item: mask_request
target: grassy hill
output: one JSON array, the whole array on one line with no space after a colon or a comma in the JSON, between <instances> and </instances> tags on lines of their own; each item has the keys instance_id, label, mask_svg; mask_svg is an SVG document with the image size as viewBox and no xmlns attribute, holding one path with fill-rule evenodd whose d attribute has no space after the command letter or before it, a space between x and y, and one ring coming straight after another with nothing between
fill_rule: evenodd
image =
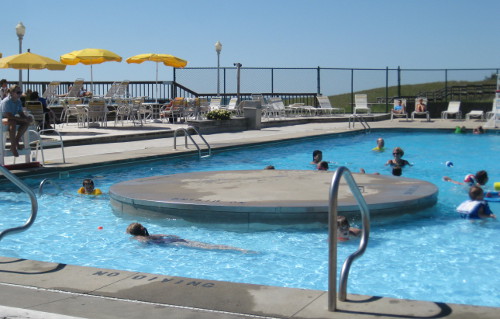
<instances>
[{"instance_id":1,"label":"grassy hill","mask_svg":"<svg viewBox=\"0 0 500 319\"><path fill-rule=\"evenodd\" d=\"M401 85L401 96L414 96L418 95L422 92L432 92L444 89L446 84L443 82L432 82L428 83L409 85ZM461 87L490 84L488 85L496 85L496 78L492 78L479 81L448 81L448 88L457 87ZM386 88L384 87L355 92L353 94L367 94L369 103L376 103L378 98L385 98L386 94ZM332 105L344 107L348 108L351 104L351 94L349 93L329 96ZM388 96L389 98L398 96L398 90L397 86L388 87ZM475 99L478 101L490 101L494 97L488 95L480 96L478 95ZM385 110L385 102L384 104L374 106L375 113L381 107L380 111Z\"/></svg>"}]
</instances>

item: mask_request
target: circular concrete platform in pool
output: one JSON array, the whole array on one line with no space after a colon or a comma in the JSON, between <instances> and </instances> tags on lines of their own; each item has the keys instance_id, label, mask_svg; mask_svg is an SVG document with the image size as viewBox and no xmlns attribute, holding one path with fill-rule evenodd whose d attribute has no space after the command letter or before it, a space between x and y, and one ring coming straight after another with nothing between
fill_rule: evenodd
<instances>
[{"instance_id":1,"label":"circular concrete platform in pool","mask_svg":"<svg viewBox=\"0 0 500 319\"><path fill-rule=\"evenodd\" d=\"M112 186L109 192L113 209L130 214L138 214L153 212L163 213L165 217L197 222L252 223L279 223L326 222L328 218L329 189L334 171L266 170L244 170L242 171L219 171L186 173L137 179L118 183ZM362 188L362 192L372 215L403 213L418 210L434 205L437 201L438 188L433 184L420 180L400 177L366 174L353 174L355 180ZM359 215L359 207L343 178L339 190L338 213L344 215Z\"/></svg>"}]
</instances>

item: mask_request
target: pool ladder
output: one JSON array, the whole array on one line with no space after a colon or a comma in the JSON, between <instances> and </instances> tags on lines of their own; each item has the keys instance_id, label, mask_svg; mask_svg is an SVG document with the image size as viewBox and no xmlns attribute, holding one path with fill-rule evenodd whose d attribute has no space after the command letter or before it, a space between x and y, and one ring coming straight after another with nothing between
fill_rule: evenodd
<instances>
[{"instance_id":1,"label":"pool ladder","mask_svg":"<svg viewBox=\"0 0 500 319\"><path fill-rule=\"evenodd\" d=\"M200 159L201 158L206 158L211 156L211 148L210 146L203 136L199 132L196 128L192 126L188 126L187 128L177 128L174 133L174 150L177 149L177 145L176 140L178 132L184 132L185 142L185 148L188 148L187 139L188 137L197 149L199 154ZM207 147L207 152L209 152L205 155L202 155L202 151L198 144L195 142L193 138L189 132L190 129L195 131L196 133L201 139Z\"/></svg>"},{"instance_id":2,"label":"pool ladder","mask_svg":"<svg viewBox=\"0 0 500 319\"><path fill-rule=\"evenodd\" d=\"M364 117L356 114L352 114L349 118L349 128L351 128L351 121L353 129L355 126L355 122L358 121L363 127L365 133L369 133L371 132L371 128L368 123Z\"/></svg>"},{"instance_id":3,"label":"pool ladder","mask_svg":"<svg viewBox=\"0 0 500 319\"><path fill-rule=\"evenodd\" d=\"M0 241L6 234L12 234L21 232L27 230L34 222L36 218L38 209L38 202L35 193L20 179L15 175L11 173L8 169L0 165L0 170L4 176L26 193L27 193L30 198L31 202L31 215L23 226L15 227L6 229L0 232Z\"/></svg>"},{"instance_id":4,"label":"pool ladder","mask_svg":"<svg viewBox=\"0 0 500 319\"><path fill-rule=\"evenodd\" d=\"M338 192L342 176L344 177L350 189L360 208L362 217L362 232L358 250L346 258L341 271L339 287L339 295L338 297L340 301L345 301L347 296L347 282L350 268L353 261L362 256L366 249L368 243L370 228L370 215L368 207L361 192L365 189L357 185L351 173L348 168L341 166L334 173L329 192L329 263L328 286L328 311L336 311L336 304L337 292L336 287L337 265L337 222Z\"/></svg>"}]
</instances>

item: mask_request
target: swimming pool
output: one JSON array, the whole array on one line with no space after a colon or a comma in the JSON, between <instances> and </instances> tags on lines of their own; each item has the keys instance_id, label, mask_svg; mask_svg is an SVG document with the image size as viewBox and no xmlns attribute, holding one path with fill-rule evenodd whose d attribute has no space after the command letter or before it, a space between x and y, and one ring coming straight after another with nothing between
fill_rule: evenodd
<instances>
[{"instance_id":1,"label":"swimming pool","mask_svg":"<svg viewBox=\"0 0 500 319\"><path fill-rule=\"evenodd\" d=\"M105 193L113 183L140 177L204 170L259 169L271 164L280 169L313 169L310 164L312 149L322 149L325 159L348 167L355 172L362 168L369 172L390 173L384 164L391 156L391 147L400 146L405 150L405 158L416 165L403 171L404 176L429 180L440 187L439 201L435 207L420 212L393 217L372 219L371 239L365 255L354 263L349 278L348 292L404 298L494 306L500 306L497 290L500 270L498 232L500 227L498 222L470 223L457 217L454 207L465 198L464 188L440 180L445 174L459 180L468 173L486 168L490 175L490 183L500 180L497 162L499 151L499 136L491 134L481 136L407 131L381 131L368 135L348 135L344 137L324 137L270 145L249 150L234 150L216 154L212 159L179 159L138 164L133 167L102 168L91 173L77 172L53 181L69 190L57 192L50 183L39 203L39 218L29 231L4 238L0 247L0 255L89 266L110 268L207 279L327 290L327 256L326 225L319 225L315 229L292 226L282 229L248 232L243 229L226 229L163 219L157 216L130 216L111 211L108 196L92 198L74 195L84 177L91 177ZM146 225L151 233L172 233L188 239L240 247L259 252L255 254L197 250L184 248L145 246L130 240L124 231L131 221L138 221ZM25 194L1 191L0 200L3 214L0 226L4 228L23 224L26 214L20 217L14 212L29 211L30 205ZM357 241L350 241L339 246L339 268L347 255L356 249ZM388 149L383 153L372 152L377 137L385 138ZM493 211L500 215L500 204L491 204ZM41 180L28 179L35 189ZM445 167L445 161L454 161L454 167Z\"/></svg>"}]
</instances>

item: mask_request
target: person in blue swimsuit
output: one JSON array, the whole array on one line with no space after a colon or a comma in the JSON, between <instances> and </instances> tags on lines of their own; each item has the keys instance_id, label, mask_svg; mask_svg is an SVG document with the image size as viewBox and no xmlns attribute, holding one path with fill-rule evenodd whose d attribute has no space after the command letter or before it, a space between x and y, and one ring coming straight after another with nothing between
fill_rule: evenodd
<instances>
[{"instance_id":1,"label":"person in blue swimsuit","mask_svg":"<svg viewBox=\"0 0 500 319\"><path fill-rule=\"evenodd\" d=\"M158 234L150 235L146 227L139 223L131 223L127 228L126 233L132 235L134 239L144 243L151 244L182 246L201 249L216 250L230 250L237 251L245 253L249 253L250 251L240 248L230 246L222 245L213 245L211 244L183 239L176 235Z\"/></svg>"},{"instance_id":2,"label":"person in blue swimsuit","mask_svg":"<svg viewBox=\"0 0 500 319\"><path fill-rule=\"evenodd\" d=\"M463 219L477 219L492 218L496 218L486 201L484 201L484 192L482 188L478 186L472 186L469 191L469 197L470 199L463 202L457 207L457 211Z\"/></svg>"},{"instance_id":3,"label":"person in blue swimsuit","mask_svg":"<svg viewBox=\"0 0 500 319\"><path fill-rule=\"evenodd\" d=\"M398 104L394 106L393 111L393 113L397 114L401 114L405 112L404 105L403 107L402 100L398 100Z\"/></svg>"}]
</instances>

